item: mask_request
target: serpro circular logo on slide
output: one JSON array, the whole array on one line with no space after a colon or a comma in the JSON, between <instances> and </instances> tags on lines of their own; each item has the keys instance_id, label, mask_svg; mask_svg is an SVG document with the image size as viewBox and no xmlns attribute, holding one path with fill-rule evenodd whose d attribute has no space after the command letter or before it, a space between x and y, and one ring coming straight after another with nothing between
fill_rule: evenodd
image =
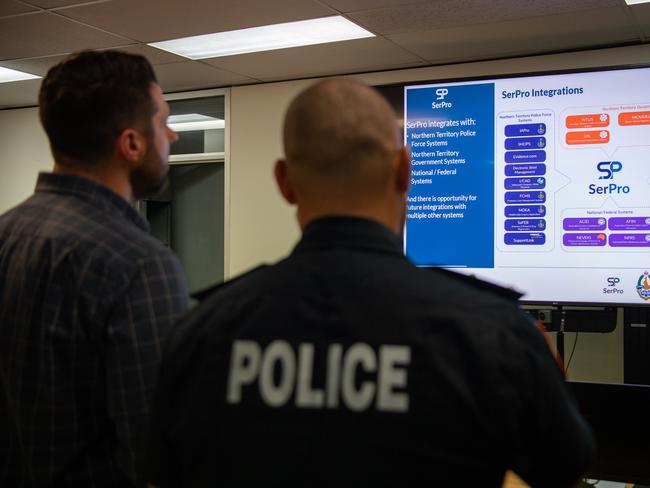
<instances>
[{"instance_id":1,"label":"serpro circular logo on slide","mask_svg":"<svg viewBox=\"0 0 650 488\"><path fill-rule=\"evenodd\" d=\"M643 300L650 300L650 287L649 274L647 270L639 277L636 288L639 295Z\"/></svg>"}]
</instances>

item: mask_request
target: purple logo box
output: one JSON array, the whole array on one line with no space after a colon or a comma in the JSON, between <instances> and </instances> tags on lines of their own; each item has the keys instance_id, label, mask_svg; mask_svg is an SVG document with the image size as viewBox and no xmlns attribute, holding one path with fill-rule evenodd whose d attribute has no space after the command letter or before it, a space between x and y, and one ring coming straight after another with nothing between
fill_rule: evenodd
<instances>
[{"instance_id":1,"label":"purple logo box","mask_svg":"<svg viewBox=\"0 0 650 488\"><path fill-rule=\"evenodd\" d=\"M529 205L525 206L505 206L505 217L510 218L516 218L539 217L544 217L546 213L546 207L542 205Z\"/></svg>"},{"instance_id":2,"label":"purple logo box","mask_svg":"<svg viewBox=\"0 0 650 488\"><path fill-rule=\"evenodd\" d=\"M641 233L637 234L611 234L609 237L609 245L613 247L650 247L650 234L644 234Z\"/></svg>"},{"instance_id":3,"label":"purple logo box","mask_svg":"<svg viewBox=\"0 0 650 488\"><path fill-rule=\"evenodd\" d=\"M505 222L505 231L515 231L519 232L532 231L544 231L546 228L546 221L543 219L506 219Z\"/></svg>"},{"instance_id":4,"label":"purple logo box","mask_svg":"<svg viewBox=\"0 0 650 488\"><path fill-rule=\"evenodd\" d=\"M504 240L505 244L510 245L541 245L545 244L545 234L537 232L535 233L506 233L504 236Z\"/></svg>"},{"instance_id":5,"label":"purple logo box","mask_svg":"<svg viewBox=\"0 0 650 488\"><path fill-rule=\"evenodd\" d=\"M529 176L540 176L546 174L546 164L515 164L511 165L505 165L505 176L516 176L520 177Z\"/></svg>"},{"instance_id":6,"label":"purple logo box","mask_svg":"<svg viewBox=\"0 0 650 488\"><path fill-rule=\"evenodd\" d=\"M545 148L546 146L546 139L543 137L524 137L520 138L509 138L505 140L505 149L510 150L540 149Z\"/></svg>"},{"instance_id":7,"label":"purple logo box","mask_svg":"<svg viewBox=\"0 0 650 488\"><path fill-rule=\"evenodd\" d=\"M515 163L538 162L542 162L546 161L546 152L542 150L533 150L529 151L507 151L505 154L505 163Z\"/></svg>"},{"instance_id":8,"label":"purple logo box","mask_svg":"<svg viewBox=\"0 0 650 488\"><path fill-rule=\"evenodd\" d=\"M543 123L539 123L535 124L518 124L506 125L505 130L505 136L508 137L527 136L538 135L542 135L546 133L546 125Z\"/></svg>"},{"instance_id":9,"label":"purple logo box","mask_svg":"<svg viewBox=\"0 0 650 488\"><path fill-rule=\"evenodd\" d=\"M608 220L609 230L625 230L629 231L640 230L650 230L650 217L613 217Z\"/></svg>"},{"instance_id":10,"label":"purple logo box","mask_svg":"<svg viewBox=\"0 0 650 488\"><path fill-rule=\"evenodd\" d=\"M563 234L563 245L571 247L601 247L606 245L607 241L606 235L603 233L572 233L572 234Z\"/></svg>"},{"instance_id":11,"label":"purple logo box","mask_svg":"<svg viewBox=\"0 0 650 488\"><path fill-rule=\"evenodd\" d=\"M543 177L527 177L523 178L505 178L505 188L509 190L520 190L541 189L545 188L546 179Z\"/></svg>"},{"instance_id":12,"label":"purple logo box","mask_svg":"<svg viewBox=\"0 0 650 488\"><path fill-rule=\"evenodd\" d=\"M523 204L544 203L546 200L546 193L542 191L522 192L513 192L505 192L505 203L510 204Z\"/></svg>"},{"instance_id":13,"label":"purple logo box","mask_svg":"<svg viewBox=\"0 0 650 488\"><path fill-rule=\"evenodd\" d=\"M565 218L563 221L563 229L569 231L588 231L605 230L607 223L605 218L600 217L598 218Z\"/></svg>"}]
</instances>

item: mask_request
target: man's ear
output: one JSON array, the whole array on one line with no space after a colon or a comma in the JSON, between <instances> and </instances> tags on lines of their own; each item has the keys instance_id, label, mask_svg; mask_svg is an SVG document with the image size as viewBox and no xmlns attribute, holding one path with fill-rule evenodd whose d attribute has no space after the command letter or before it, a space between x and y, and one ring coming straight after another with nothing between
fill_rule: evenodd
<instances>
[{"instance_id":1,"label":"man's ear","mask_svg":"<svg viewBox=\"0 0 650 488\"><path fill-rule=\"evenodd\" d=\"M286 160L282 159L276 160L274 171L276 182L281 193L285 200L290 204L296 204L296 199L292 183L288 174L288 170Z\"/></svg>"},{"instance_id":2,"label":"man's ear","mask_svg":"<svg viewBox=\"0 0 650 488\"><path fill-rule=\"evenodd\" d=\"M405 194L408 192L410 184L411 170L411 160L409 148L404 145L398 152L396 157L397 159L397 176L396 181L397 189L400 193Z\"/></svg>"},{"instance_id":3,"label":"man's ear","mask_svg":"<svg viewBox=\"0 0 650 488\"><path fill-rule=\"evenodd\" d=\"M122 131L118 137L115 144L115 148L121 158L128 163L129 166L137 166L142 161L147 149L147 141L145 137L136 130L131 128L127 128Z\"/></svg>"}]
</instances>

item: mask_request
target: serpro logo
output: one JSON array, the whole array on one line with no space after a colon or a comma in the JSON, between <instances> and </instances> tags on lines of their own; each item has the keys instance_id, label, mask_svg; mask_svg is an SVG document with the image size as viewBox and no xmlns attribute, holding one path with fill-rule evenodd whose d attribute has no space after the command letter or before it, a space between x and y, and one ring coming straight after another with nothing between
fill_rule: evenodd
<instances>
[{"instance_id":1,"label":"serpro logo","mask_svg":"<svg viewBox=\"0 0 650 488\"><path fill-rule=\"evenodd\" d=\"M645 301L650 300L650 289L649 274L646 270L639 278L636 287L638 293L641 298Z\"/></svg>"},{"instance_id":2,"label":"serpro logo","mask_svg":"<svg viewBox=\"0 0 650 488\"><path fill-rule=\"evenodd\" d=\"M621 171L623 166L621 162L617 161L604 161L597 164L597 168L598 172L603 173L598 179L603 180L608 180L614 178L614 174Z\"/></svg>"},{"instance_id":3,"label":"serpro logo","mask_svg":"<svg viewBox=\"0 0 650 488\"><path fill-rule=\"evenodd\" d=\"M611 295L614 294L624 294L624 290L617 288L617 286L621 281L620 277L611 276L606 278L607 286L602 289L603 294Z\"/></svg>"},{"instance_id":4,"label":"serpro logo","mask_svg":"<svg viewBox=\"0 0 650 488\"><path fill-rule=\"evenodd\" d=\"M447 88L438 88L437 90L436 88L435 94L437 95L437 99L435 100L444 100L449 91Z\"/></svg>"}]
</instances>

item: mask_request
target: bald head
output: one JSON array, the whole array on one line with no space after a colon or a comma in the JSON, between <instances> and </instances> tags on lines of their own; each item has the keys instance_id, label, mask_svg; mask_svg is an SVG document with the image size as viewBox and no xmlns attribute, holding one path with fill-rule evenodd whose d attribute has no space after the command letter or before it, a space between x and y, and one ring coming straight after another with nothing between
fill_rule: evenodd
<instances>
[{"instance_id":1,"label":"bald head","mask_svg":"<svg viewBox=\"0 0 650 488\"><path fill-rule=\"evenodd\" d=\"M359 82L341 79L335 79L317 83L299 94L290 105L286 114L283 133L286 161L280 161L276 170L281 189L289 201L298 205L299 213L314 215L340 214L370 216L380 209L385 214L388 207L401 206L408 184L408 158L402 147L396 116L389 104L377 91ZM287 184L283 189L283 178Z\"/></svg>"},{"instance_id":2,"label":"bald head","mask_svg":"<svg viewBox=\"0 0 650 488\"><path fill-rule=\"evenodd\" d=\"M318 83L301 93L291 104L286 115L284 127L284 145L288 164L295 170L301 184L309 186L334 187L338 189L337 193L343 193L347 190L374 194L381 190L389 176L391 163L400 145L397 123L393 110L384 98L372 88L355 81L336 79Z\"/></svg>"}]
</instances>

